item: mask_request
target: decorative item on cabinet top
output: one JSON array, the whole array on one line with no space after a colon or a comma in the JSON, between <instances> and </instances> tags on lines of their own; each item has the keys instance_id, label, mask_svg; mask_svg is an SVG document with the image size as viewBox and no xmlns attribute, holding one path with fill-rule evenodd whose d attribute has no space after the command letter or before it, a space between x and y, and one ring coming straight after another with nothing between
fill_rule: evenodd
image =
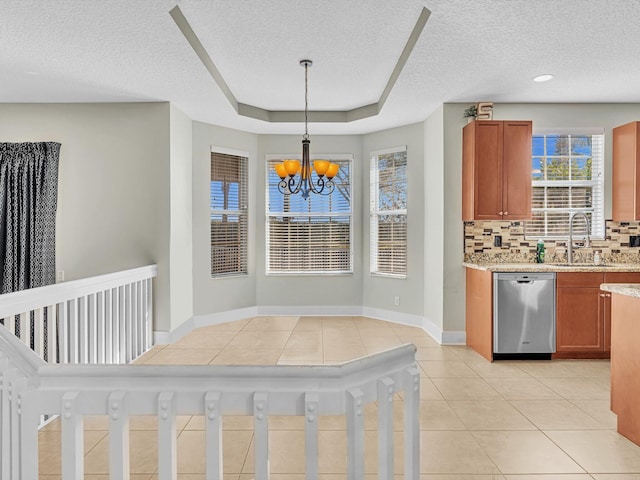
<instances>
[{"instance_id":1,"label":"decorative item on cabinet top","mask_svg":"<svg viewBox=\"0 0 640 480\"><path fill-rule=\"evenodd\" d=\"M468 119L468 123L474 120L493 120L493 102L478 102L478 103L467 108L464 112L463 117Z\"/></svg>"}]
</instances>

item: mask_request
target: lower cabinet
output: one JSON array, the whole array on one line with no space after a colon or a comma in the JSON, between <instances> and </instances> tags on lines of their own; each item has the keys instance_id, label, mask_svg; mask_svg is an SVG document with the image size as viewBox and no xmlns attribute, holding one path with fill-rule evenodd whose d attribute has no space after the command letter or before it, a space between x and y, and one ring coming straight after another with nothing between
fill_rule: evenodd
<instances>
[{"instance_id":1,"label":"lower cabinet","mask_svg":"<svg viewBox=\"0 0 640 480\"><path fill-rule=\"evenodd\" d=\"M603 273L599 272L559 272L557 276L557 286L556 301L557 305L556 350L555 358L606 358L610 357L611 335L611 310L610 293L601 291L599 287L601 283L640 283L640 273L612 272Z\"/></svg>"}]
</instances>

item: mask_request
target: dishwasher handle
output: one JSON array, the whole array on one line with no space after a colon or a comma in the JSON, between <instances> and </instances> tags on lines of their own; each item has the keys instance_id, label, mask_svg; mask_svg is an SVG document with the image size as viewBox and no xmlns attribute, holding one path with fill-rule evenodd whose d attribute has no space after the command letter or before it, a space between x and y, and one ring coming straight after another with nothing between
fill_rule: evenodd
<instances>
[{"instance_id":1,"label":"dishwasher handle","mask_svg":"<svg viewBox=\"0 0 640 480\"><path fill-rule=\"evenodd\" d=\"M515 281L519 284L533 284L534 282L534 280L517 280Z\"/></svg>"}]
</instances>

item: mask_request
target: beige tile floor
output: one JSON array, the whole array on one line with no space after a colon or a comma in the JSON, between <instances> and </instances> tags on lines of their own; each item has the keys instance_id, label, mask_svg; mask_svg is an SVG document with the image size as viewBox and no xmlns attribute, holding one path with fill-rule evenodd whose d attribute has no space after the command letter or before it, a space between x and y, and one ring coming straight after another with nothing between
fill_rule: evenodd
<instances>
[{"instance_id":1,"label":"beige tile floor","mask_svg":"<svg viewBox=\"0 0 640 480\"><path fill-rule=\"evenodd\" d=\"M423 480L640 480L640 448L616 433L616 416L609 411L609 363L605 361L506 361L490 363L464 346L441 346L421 330L363 317L259 317L196 330L171 346L156 346L136 361L141 364L333 364L407 343L415 343L422 375L420 413L421 445L421 471ZM272 480L300 480L304 478L304 422L299 417L269 417ZM249 480L253 478L252 417L224 417L224 480ZM346 479L346 423L344 417L323 417L320 424L319 449L321 480ZM204 480L204 422L200 416L178 418L178 470L180 480ZM157 457L156 423L153 417L139 417L131 420L131 468L133 480L155 480ZM99 416L85 419L85 471L87 479L107 480L108 444L107 420ZM60 464L59 423L53 422L39 433L41 480L59 480ZM366 411L365 430L367 480L376 478L376 406L371 404ZM398 397L394 405L396 411L397 473L402 473L402 400Z\"/></svg>"}]
</instances>

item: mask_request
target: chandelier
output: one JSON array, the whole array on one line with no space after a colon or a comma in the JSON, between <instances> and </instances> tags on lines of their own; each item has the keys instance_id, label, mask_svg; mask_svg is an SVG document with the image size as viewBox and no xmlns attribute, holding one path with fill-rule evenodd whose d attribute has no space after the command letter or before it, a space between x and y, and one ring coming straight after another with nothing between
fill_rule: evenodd
<instances>
[{"instance_id":1,"label":"chandelier","mask_svg":"<svg viewBox=\"0 0 640 480\"><path fill-rule=\"evenodd\" d=\"M308 132L308 69L312 64L311 60L305 59L300 61L300 65L305 68L305 131L302 142L302 165L299 160L287 159L274 166L275 170L280 179L278 186L280 193L287 195L301 193L302 198L307 199L310 193L328 195L332 193L335 185L333 179L337 174L339 169L338 165L327 160L315 160L312 167L317 175L316 183L312 179L312 173L309 155L309 148L310 142Z\"/></svg>"}]
</instances>

